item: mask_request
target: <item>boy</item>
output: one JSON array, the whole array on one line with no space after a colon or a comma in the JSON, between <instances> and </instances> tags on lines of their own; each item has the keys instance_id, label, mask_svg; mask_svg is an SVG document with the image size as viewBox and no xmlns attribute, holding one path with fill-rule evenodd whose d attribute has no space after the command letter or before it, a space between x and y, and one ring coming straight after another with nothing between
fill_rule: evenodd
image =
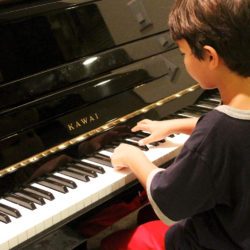
<instances>
[{"instance_id":1,"label":"boy","mask_svg":"<svg viewBox=\"0 0 250 250\"><path fill-rule=\"evenodd\" d=\"M158 168L148 160L140 150L129 145L123 144L116 148L111 158L113 166L117 170L124 167L130 167L139 180L146 189L150 202L161 221L157 221L146 223L131 231L127 230L116 233L104 240L102 245L103 249L188 249L216 249L221 250L250 249L250 100L250 0L177 0L170 14L169 25L172 37L176 42L184 56L184 63L189 74L205 89L218 88L224 104L198 119L189 119L162 121L155 121L145 120L138 123L131 131L145 130L151 132L150 136L141 141L142 145L164 138L168 135L177 132L192 133L182 150L171 166L166 169ZM167 217L178 222L169 227L163 224Z\"/></svg>"}]
</instances>

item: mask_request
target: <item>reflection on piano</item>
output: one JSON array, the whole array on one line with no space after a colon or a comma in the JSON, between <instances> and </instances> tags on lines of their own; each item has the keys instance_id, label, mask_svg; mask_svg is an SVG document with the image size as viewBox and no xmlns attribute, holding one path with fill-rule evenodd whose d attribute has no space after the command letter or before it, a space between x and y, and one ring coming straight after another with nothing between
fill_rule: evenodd
<instances>
[{"instance_id":1,"label":"reflection on piano","mask_svg":"<svg viewBox=\"0 0 250 250\"><path fill-rule=\"evenodd\" d=\"M23 249L66 224L132 187L137 182L133 174L128 170L117 172L112 169L110 157L114 149L121 141L138 146L137 141L148 135L143 132L131 133L130 128L142 119L169 119L177 117L197 117L212 109L219 104L220 98L216 92L210 91L203 92L195 82L187 75L180 55L176 46L170 38L166 20L173 1L160 0L155 3L149 0L106 0L98 1L84 0L62 1L28 1L24 0L14 1L0 1L0 173L0 249ZM180 134L170 136L164 140L141 148L152 162L161 167L177 155L188 136Z\"/></svg>"}]
</instances>

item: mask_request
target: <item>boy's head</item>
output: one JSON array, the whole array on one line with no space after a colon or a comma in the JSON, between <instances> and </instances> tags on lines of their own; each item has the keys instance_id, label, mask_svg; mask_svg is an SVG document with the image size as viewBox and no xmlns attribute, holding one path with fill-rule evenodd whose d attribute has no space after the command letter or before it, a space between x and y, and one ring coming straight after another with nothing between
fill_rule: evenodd
<instances>
[{"instance_id":1,"label":"boy's head","mask_svg":"<svg viewBox=\"0 0 250 250\"><path fill-rule=\"evenodd\" d=\"M244 77L250 77L250 0L177 0L169 16L169 25L172 38L176 41L178 40L185 39L188 43L195 57L199 59L203 59L204 46L208 45L214 48L227 66L231 71L235 72Z\"/></svg>"}]
</instances>

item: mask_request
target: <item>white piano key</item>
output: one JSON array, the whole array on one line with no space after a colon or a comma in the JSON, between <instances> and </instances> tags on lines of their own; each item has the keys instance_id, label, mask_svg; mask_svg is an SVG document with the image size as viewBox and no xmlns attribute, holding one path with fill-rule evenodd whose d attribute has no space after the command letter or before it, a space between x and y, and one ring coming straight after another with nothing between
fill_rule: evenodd
<instances>
[{"instance_id":1,"label":"white piano key","mask_svg":"<svg viewBox=\"0 0 250 250\"><path fill-rule=\"evenodd\" d=\"M46 207L45 211L48 208L50 208L50 212L52 219L52 224L56 224L58 222L62 220L60 212L61 199L63 194L59 192L53 190L43 186L36 183L33 183L32 186L42 189L51 193L52 193L55 198L54 200L50 201L46 200ZM57 203L53 202L57 199ZM55 205L56 204L56 207Z\"/></svg>"},{"instance_id":2,"label":"white piano key","mask_svg":"<svg viewBox=\"0 0 250 250\"><path fill-rule=\"evenodd\" d=\"M102 149L104 150L100 150L99 153L104 155L110 157L112 156L112 152L106 151L108 150Z\"/></svg>"},{"instance_id":3,"label":"white piano key","mask_svg":"<svg viewBox=\"0 0 250 250\"><path fill-rule=\"evenodd\" d=\"M6 200L2 199L1 202L2 203L6 205L11 206L17 209L18 209L22 216L19 218L15 218L11 217L12 222L5 226L7 226L8 227L4 227L4 232L8 232L8 239L9 237L8 243L10 248L14 247L15 246L28 239L27 230L29 227L29 221L26 216L28 215L30 216L31 215L30 213L32 210L27 209Z\"/></svg>"},{"instance_id":4,"label":"white piano key","mask_svg":"<svg viewBox=\"0 0 250 250\"><path fill-rule=\"evenodd\" d=\"M79 190L84 190L84 185L85 183L81 181L71 177L64 175L60 173L53 173L56 175L60 177L66 178L75 182L77 186L78 187L74 190L78 191L73 193L75 197L77 193L80 197L81 197L80 193L78 193L82 191ZM76 204L75 205L75 210L78 211L84 208L84 203L82 200L82 199ZM73 199L73 196L72 197Z\"/></svg>"},{"instance_id":5,"label":"white piano key","mask_svg":"<svg viewBox=\"0 0 250 250\"><path fill-rule=\"evenodd\" d=\"M14 220L12 220L15 225L15 231L17 226L20 226L20 230L21 232L26 234L27 239L28 239L37 234L41 232L46 228L44 225L46 221L43 216L42 211L43 206L37 205L37 209L33 210L30 210L22 207L16 204L15 208L17 208L20 212L22 216L21 217ZM19 243L24 242L23 237L19 239ZM6 205L12 205L9 203L7 204L6 200L5 202ZM50 226L51 224L47 225Z\"/></svg>"},{"instance_id":6,"label":"white piano key","mask_svg":"<svg viewBox=\"0 0 250 250\"><path fill-rule=\"evenodd\" d=\"M7 238L1 237L0 240L0 249L3 250L8 250L9 248L8 241L7 243L5 239Z\"/></svg>"}]
</instances>

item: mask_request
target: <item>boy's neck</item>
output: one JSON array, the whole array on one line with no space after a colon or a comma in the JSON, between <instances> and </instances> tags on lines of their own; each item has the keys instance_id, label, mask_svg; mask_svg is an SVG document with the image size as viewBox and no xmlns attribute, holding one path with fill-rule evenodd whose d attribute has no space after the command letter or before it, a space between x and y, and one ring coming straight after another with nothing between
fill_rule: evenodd
<instances>
[{"instance_id":1,"label":"boy's neck","mask_svg":"<svg viewBox=\"0 0 250 250\"><path fill-rule=\"evenodd\" d=\"M224 78L218 87L223 103L224 104L229 106L233 108L245 110L250 110L250 77L245 78L233 73L226 77Z\"/></svg>"}]
</instances>

